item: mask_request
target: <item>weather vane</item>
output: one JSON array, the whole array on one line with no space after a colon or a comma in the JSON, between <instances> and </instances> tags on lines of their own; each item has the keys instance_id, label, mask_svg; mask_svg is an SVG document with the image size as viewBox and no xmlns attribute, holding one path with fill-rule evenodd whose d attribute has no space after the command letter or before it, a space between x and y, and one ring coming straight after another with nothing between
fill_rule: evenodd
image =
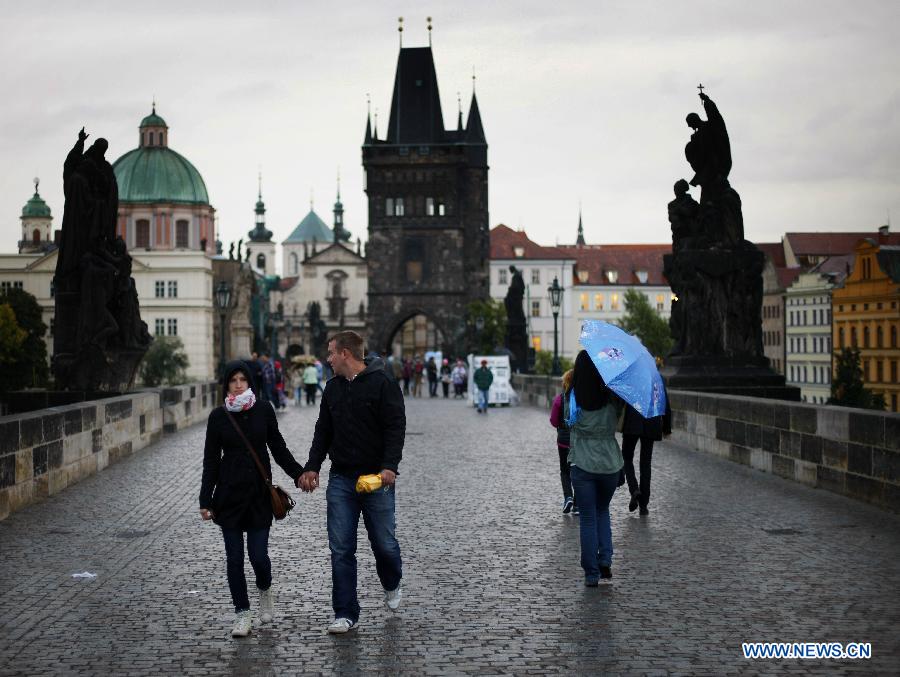
<instances>
[{"instance_id":1,"label":"weather vane","mask_svg":"<svg viewBox=\"0 0 900 677\"><path fill-rule=\"evenodd\" d=\"M398 18L398 30L399 36L400 46L402 49L402 42L403 22L403 18L402 16Z\"/></svg>"},{"instance_id":2,"label":"weather vane","mask_svg":"<svg viewBox=\"0 0 900 677\"><path fill-rule=\"evenodd\" d=\"M427 29L428 33L429 47L433 46L432 45L432 17L428 16L430 17L427 17Z\"/></svg>"}]
</instances>

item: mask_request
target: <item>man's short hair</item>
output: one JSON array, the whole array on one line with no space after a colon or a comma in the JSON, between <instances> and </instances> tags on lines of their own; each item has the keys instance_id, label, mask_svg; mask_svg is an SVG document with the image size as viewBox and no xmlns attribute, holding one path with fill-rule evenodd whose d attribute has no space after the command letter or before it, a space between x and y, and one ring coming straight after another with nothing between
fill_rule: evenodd
<instances>
[{"instance_id":1,"label":"man's short hair","mask_svg":"<svg viewBox=\"0 0 900 677\"><path fill-rule=\"evenodd\" d=\"M335 351L347 349L356 361L364 361L364 341L359 334L353 331L348 330L339 332L332 336L328 341L328 343L335 341Z\"/></svg>"}]
</instances>

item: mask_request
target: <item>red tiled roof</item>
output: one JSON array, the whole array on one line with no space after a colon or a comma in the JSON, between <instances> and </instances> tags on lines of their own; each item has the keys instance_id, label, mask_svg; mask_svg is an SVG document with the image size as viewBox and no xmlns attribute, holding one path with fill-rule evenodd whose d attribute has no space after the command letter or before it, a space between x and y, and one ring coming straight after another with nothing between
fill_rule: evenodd
<instances>
[{"instance_id":1,"label":"red tiled roof","mask_svg":"<svg viewBox=\"0 0 900 677\"><path fill-rule=\"evenodd\" d=\"M777 243L755 243L757 247L773 261L773 265L777 268L786 266L783 243L779 242Z\"/></svg>"},{"instance_id":2,"label":"red tiled roof","mask_svg":"<svg viewBox=\"0 0 900 677\"><path fill-rule=\"evenodd\" d=\"M663 256L672 252L672 244L613 244L611 245L568 245L559 247L569 253L576 259L574 285L612 285L607 276L607 271L617 271L616 285L669 285L663 274ZM637 276L637 271L647 271L647 281L642 283ZM588 280L582 283L578 273L582 271L588 271Z\"/></svg>"},{"instance_id":3,"label":"red tiled roof","mask_svg":"<svg viewBox=\"0 0 900 677\"><path fill-rule=\"evenodd\" d=\"M900 244L900 234L892 233L882 237L878 232L864 231L852 232L786 233L785 237L789 242L792 250L796 256L827 256L842 255L853 252L859 240L867 238L871 238L879 244Z\"/></svg>"},{"instance_id":4,"label":"red tiled roof","mask_svg":"<svg viewBox=\"0 0 900 677\"><path fill-rule=\"evenodd\" d=\"M802 273L807 272L808 269L798 266L796 267L776 267L776 272L780 288L783 289L787 289Z\"/></svg>"},{"instance_id":5,"label":"red tiled roof","mask_svg":"<svg viewBox=\"0 0 900 677\"><path fill-rule=\"evenodd\" d=\"M530 240L524 231L516 231L503 224L499 224L490 231L490 256L491 260L520 259L545 259L549 260L572 259L571 255L559 248L539 245ZM516 257L514 249L517 245L525 249L522 257Z\"/></svg>"}]
</instances>

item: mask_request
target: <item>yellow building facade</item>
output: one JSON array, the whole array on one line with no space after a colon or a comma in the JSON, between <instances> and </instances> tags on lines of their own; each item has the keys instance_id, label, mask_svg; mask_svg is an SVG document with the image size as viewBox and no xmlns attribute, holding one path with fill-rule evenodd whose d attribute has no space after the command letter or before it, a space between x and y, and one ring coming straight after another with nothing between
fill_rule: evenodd
<instances>
[{"instance_id":1,"label":"yellow building facade","mask_svg":"<svg viewBox=\"0 0 900 677\"><path fill-rule=\"evenodd\" d=\"M879 237L861 240L855 248L854 266L843 287L835 289L832 296L833 322L833 344L836 351L846 347L859 348L864 385L875 394L883 394L889 411L900 412L900 236L884 234Z\"/></svg>"}]
</instances>

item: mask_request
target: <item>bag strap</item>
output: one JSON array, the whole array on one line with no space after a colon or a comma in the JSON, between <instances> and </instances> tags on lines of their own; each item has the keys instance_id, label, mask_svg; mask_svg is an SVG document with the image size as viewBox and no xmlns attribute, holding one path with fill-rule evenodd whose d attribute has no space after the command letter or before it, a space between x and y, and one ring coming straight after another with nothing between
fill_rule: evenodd
<instances>
[{"instance_id":1,"label":"bag strap","mask_svg":"<svg viewBox=\"0 0 900 677\"><path fill-rule=\"evenodd\" d=\"M267 474L257 454L241 429L229 411L225 408L226 415L234 428L244 443L247 449L255 462L260 473L268 486L271 486L271 480Z\"/></svg>"}]
</instances>

